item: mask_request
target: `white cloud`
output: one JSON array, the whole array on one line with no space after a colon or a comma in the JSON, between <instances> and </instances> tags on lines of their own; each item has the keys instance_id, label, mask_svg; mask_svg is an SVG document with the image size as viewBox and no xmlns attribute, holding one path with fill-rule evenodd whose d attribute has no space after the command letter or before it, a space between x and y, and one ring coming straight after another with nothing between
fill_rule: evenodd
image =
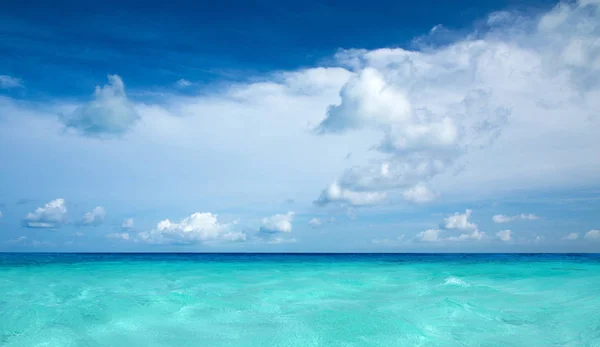
<instances>
[{"instance_id":1,"label":"white cloud","mask_svg":"<svg viewBox=\"0 0 600 347\"><path fill-rule=\"evenodd\" d=\"M433 201L437 198L437 194L431 191L426 185L419 184L411 188L410 188L402 193L405 200L410 202L419 203L425 203Z\"/></svg>"},{"instance_id":2,"label":"white cloud","mask_svg":"<svg viewBox=\"0 0 600 347\"><path fill-rule=\"evenodd\" d=\"M192 84L191 82L185 79L181 79L176 82L176 86L180 88L185 88L191 86Z\"/></svg>"},{"instance_id":3,"label":"white cloud","mask_svg":"<svg viewBox=\"0 0 600 347\"><path fill-rule=\"evenodd\" d=\"M592 229L585 234L585 238L588 239L592 239L596 240L600 239L600 230Z\"/></svg>"},{"instance_id":4,"label":"white cloud","mask_svg":"<svg viewBox=\"0 0 600 347\"><path fill-rule=\"evenodd\" d=\"M478 241L484 239L485 233L477 229L477 225L468 221L473 210L467 209L464 214L456 213L445 218L442 226L446 231L451 230L471 230L473 231L455 236L440 237L443 230L437 229L429 229L416 235L414 239L418 241L429 242L442 242L447 241L451 242Z\"/></svg>"},{"instance_id":5,"label":"white cloud","mask_svg":"<svg viewBox=\"0 0 600 347\"><path fill-rule=\"evenodd\" d=\"M477 225L468 221L469 218L473 210L467 209L464 214L455 213L455 214L448 217L444 219L444 228L449 229L457 229L461 230L470 229L476 229Z\"/></svg>"},{"instance_id":6,"label":"white cloud","mask_svg":"<svg viewBox=\"0 0 600 347\"><path fill-rule=\"evenodd\" d=\"M358 206L362 206L373 205L381 202L386 198L386 194L381 192L371 192L355 191L345 188L341 188L337 182L334 182L327 188L322 191L321 194L315 204L323 206L332 203L338 203L343 205Z\"/></svg>"},{"instance_id":7,"label":"white cloud","mask_svg":"<svg viewBox=\"0 0 600 347\"><path fill-rule=\"evenodd\" d=\"M22 80L17 78L12 77L7 75L0 75L0 89L7 89L18 88L23 87Z\"/></svg>"},{"instance_id":8,"label":"white cloud","mask_svg":"<svg viewBox=\"0 0 600 347\"><path fill-rule=\"evenodd\" d=\"M159 222L155 228L149 231L140 232L138 235L139 240L149 243L162 244L190 244L209 241L242 241L246 240L246 234L241 232L231 231L232 225L220 223L217 218L217 215L207 212L203 213L197 212L185 218L178 223L172 222L168 219Z\"/></svg>"},{"instance_id":9,"label":"white cloud","mask_svg":"<svg viewBox=\"0 0 600 347\"><path fill-rule=\"evenodd\" d=\"M133 218L128 218L122 221L121 228L125 230L130 230L134 228L134 222Z\"/></svg>"},{"instance_id":10,"label":"white cloud","mask_svg":"<svg viewBox=\"0 0 600 347\"><path fill-rule=\"evenodd\" d=\"M493 222L498 223L506 223L511 222L517 220L537 220L540 218L539 217L533 214L525 214L523 213L518 215L512 216L508 216L501 214L494 215L492 218Z\"/></svg>"},{"instance_id":11,"label":"white cloud","mask_svg":"<svg viewBox=\"0 0 600 347\"><path fill-rule=\"evenodd\" d=\"M101 206L96 206L92 211L85 213L82 219L81 223L84 225L100 225L104 221L106 214L106 213L105 209Z\"/></svg>"},{"instance_id":12,"label":"white cloud","mask_svg":"<svg viewBox=\"0 0 600 347\"><path fill-rule=\"evenodd\" d=\"M315 217L315 218L310 219L308 223L311 227L316 228L321 226L322 224L323 226L323 221L320 219Z\"/></svg>"},{"instance_id":13,"label":"white cloud","mask_svg":"<svg viewBox=\"0 0 600 347\"><path fill-rule=\"evenodd\" d=\"M122 134L130 130L140 117L133 104L126 96L124 84L121 78L117 75L108 75L108 84L102 87L97 86L92 101L85 105L79 107L69 114L61 117L62 122L66 128L73 129L83 135L90 136L117 135Z\"/></svg>"},{"instance_id":14,"label":"white cloud","mask_svg":"<svg viewBox=\"0 0 600 347\"><path fill-rule=\"evenodd\" d=\"M572 233L570 233L562 238L564 240L577 240L579 238L579 234L574 232Z\"/></svg>"},{"instance_id":15,"label":"white cloud","mask_svg":"<svg viewBox=\"0 0 600 347\"><path fill-rule=\"evenodd\" d=\"M295 213L290 211L285 214L276 214L270 217L266 217L262 219L262 225L259 230L264 233L277 233L281 232L286 233L290 233L292 230L292 224Z\"/></svg>"},{"instance_id":16,"label":"white cloud","mask_svg":"<svg viewBox=\"0 0 600 347\"><path fill-rule=\"evenodd\" d=\"M22 223L27 227L34 228L53 228L65 223L66 219L67 210L64 199L59 198L47 203L42 207L37 208L35 211L28 213Z\"/></svg>"},{"instance_id":17,"label":"white cloud","mask_svg":"<svg viewBox=\"0 0 600 347\"><path fill-rule=\"evenodd\" d=\"M111 233L106 235L107 239L108 238L118 239L127 241L131 239L130 234L128 233Z\"/></svg>"},{"instance_id":18,"label":"white cloud","mask_svg":"<svg viewBox=\"0 0 600 347\"><path fill-rule=\"evenodd\" d=\"M436 242L443 241L443 240L440 236L441 230L437 229L429 229L419 233L416 237L416 239L425 242Z\"/></svg>"},{"instance_id":19,"label":"white cloud","mask_svg":"<svg viewBox=\"0 0 600 347\"><path fill-rule=\"evenodd\" d=\"M466 241L473 240L477 241L482 239L485 235L485 233L478 230L473 230L471 233L467 234L462 234L458 236L451 236L446 238L445 240L452 241Z\"/></svg>"},{"instance_id":20,"label":"white cloud","mask_svg":"<svg viewBox=\"0 0 600 347\"><path fill-rule=\"evenodd\" d=\"M499 231L496 235L499 239L505 242L511 241L512 237L512 231L510 230L502 230L504 231Z\"/></svg>"},{"instance_id":21,"label":"white cloud","mask_svg":"<svg viewBox=\"0 0 600 347\"><path fill-rule=\"evenodd\" d=\"M317 129L320 134L339 133L369 129L381 133L380 143L364 144L374 146L378 152L375 158L347 169L338 181L341 189L365 192L402 192L419 182L446 190L479 187L474 181L507 183L523 187L528 184L562 180L573 180L568 171L590 180L599 171L597 166L585 164L586 158L597 156L600 147L592 141L599 124L595 117L600 106L600 46L598 39L600 28L600 13L596 3L585 9L583 4L562 4L540 18L528 18L507 12L490 14L487 30L457 40L449 44L416 51L401 49L349 50L338 53L338 61L354 69L354 74L340 92L341 102L332 105ZM550 152L551 144L558 139L567 146L559 151ZM454 177L454 167L465 164L458 181ZM575 148L585 148L585 153L573 154ZM389 166L389 170L378 170L384 164ZM504 164L498 169L499 157ZM560 170L553 169L560 162Z\"/></svg>"}]
</instances>

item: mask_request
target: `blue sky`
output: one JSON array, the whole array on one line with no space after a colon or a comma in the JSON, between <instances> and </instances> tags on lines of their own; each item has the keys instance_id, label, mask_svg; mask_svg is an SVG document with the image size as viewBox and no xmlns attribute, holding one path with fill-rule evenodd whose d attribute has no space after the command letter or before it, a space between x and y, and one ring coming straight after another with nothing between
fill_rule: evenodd
<instances>
[{"instance_id":1,"label":"blue sky","mask_svg":"<svg viewBox=\"0 0 600 347\"><path fill-rule=\"evenodd\" d=\"M0 183L0 251L146 251L491 252L600 251L600 143L596 140L600 124L600 4L594 0L564 3L548 1L476 1L446 2L429 0L418 2L304 2L213 3L167 2L97 2L77 1L41 2L3 1L0 13Z\"/></svg>"}]
</instances>

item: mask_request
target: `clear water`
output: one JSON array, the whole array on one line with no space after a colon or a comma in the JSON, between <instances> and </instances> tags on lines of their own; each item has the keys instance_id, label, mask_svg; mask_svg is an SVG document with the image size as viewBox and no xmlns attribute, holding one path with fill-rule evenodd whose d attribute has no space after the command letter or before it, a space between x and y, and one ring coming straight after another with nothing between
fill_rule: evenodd
<instances>
[{"instance_id":1,"label":"clear water","mask_svg":"<svg viewBox=\"0 0 600 347\"><path fill-rule=\"evenodd\" d=\"M600 255L226 255L222 254L178 255L118 255L0 254L0 346L395 346L600 346Z\"/></svg>"}]
</instances>

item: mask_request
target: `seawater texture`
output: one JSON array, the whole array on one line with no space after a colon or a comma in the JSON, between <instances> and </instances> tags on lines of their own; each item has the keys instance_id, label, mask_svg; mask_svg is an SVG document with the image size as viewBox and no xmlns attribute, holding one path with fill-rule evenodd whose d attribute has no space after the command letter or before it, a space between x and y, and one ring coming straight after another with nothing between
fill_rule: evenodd
<instances>
[{"instance_id":1,"label":"seawater texture","mask_svg":"<svg viewBox=\"0 0 600 347\"><path fill-rule=\"evenodd\" d=\"M88 254L0 254L0 346L300 346L600 346L600 255L322 255L132 254L128 255Z\"/></svg>"}]
</instances>

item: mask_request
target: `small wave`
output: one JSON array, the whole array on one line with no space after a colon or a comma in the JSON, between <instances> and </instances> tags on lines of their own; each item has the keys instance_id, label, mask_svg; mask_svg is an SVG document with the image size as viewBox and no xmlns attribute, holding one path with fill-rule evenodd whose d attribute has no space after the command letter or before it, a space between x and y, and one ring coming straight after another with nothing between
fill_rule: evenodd
<instances>
[{"instance_id":1,"label":"small wave","mask_svg":"<svg viewBox=\"0 0 600 347\"><path fill-rule=\"evenodd\" d=\"M445 279L445 285L457 285L465 287L467 287L470 285L458 278L452 276Z\"/></svg>"}]
</instances>

